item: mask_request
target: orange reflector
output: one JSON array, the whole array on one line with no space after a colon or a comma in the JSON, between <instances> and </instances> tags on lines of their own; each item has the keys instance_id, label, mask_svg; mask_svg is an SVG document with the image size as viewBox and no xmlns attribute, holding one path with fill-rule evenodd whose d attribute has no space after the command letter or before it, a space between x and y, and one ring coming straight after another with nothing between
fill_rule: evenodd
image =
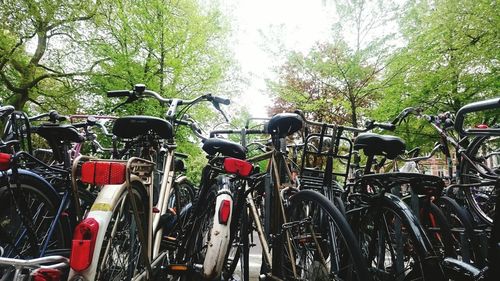
<instances>
[{"instance_id":1,"label":"orange reflector","mask_svg":"<svg viewBox=\"0 0 500 281\"><path fill-rule=\"evenodd\" d=\"M170 270L173 271L187 271L188 269L189 268L185 265L170 265Z\"/></svg>"}]
</instances>

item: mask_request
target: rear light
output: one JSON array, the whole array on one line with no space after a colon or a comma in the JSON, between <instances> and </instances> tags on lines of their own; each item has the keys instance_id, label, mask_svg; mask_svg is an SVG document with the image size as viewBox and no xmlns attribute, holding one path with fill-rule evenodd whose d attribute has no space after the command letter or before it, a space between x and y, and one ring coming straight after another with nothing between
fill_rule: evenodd
<instances>
[{"instance_id":1,"label":"rear light","mask_svg":"<svg viewBox=\"0 0 500 281\"><path fill-rule=\"evenodd\" d=\"M226 225L227 225L228 220L231 213L231 201L229 200L222 200L219 209L219 223Z\"/></svg>"},{"instance_id":2,"label":"rear light","mask_svg":"<svg viewBox=\"0 0 500 281\"><path fill-rule=\"evenodd\" d=\"M82 271L88 268L91 264L96 240L98 233L99 227L99 223L95 219L91 218L87 218L77 225L75 229L74 236L72 242L72 247L70 259L70 266L73 270L78 271Z\"/></svg>"},{"instance_id":3,"label":"rear light","mask_svg":"<svg viewBox=\"0 0 500 281\"><path fill-rule=\"evenodd\" d=\"M61 280L61 271L57 269L44 268L40 268L33 272L32 277L33 277L32 281L57 281Z\"/></svg>"},{"instance_id":4,"label":"rear light","mask_svg":"<svg viewBox=\"0 0 500 281\"><path fill-rule=\"evenodd\" d=\"M11 154L5 153L0 153L0 171L5 171L9 169L10 168Z\"/></svg>"},{"instance_id":5,"label":"rear light","mask_svg":"<svg viewBox=\"0 0 500 281\"><path fill-rule=\"evenodd\" d=\"M224 169L227 173L236 174L243 177L249 176L252 171L253 167L251 163L244 160L233 158L228 158L224 159Z\"/></svg>"},{"instance_id":6,"label":"rear light","mask_svg":"<svg viewBox=\"0 0 500 281\"><path fill-rule=\"evenodd\" d=\"M484 124L480 124L476 126L476 128L481 129L488 129L488 125Z\"/></svg>"},{"instance_id":7,"label":"rear light","mask_svg":"<svg viewBox=\"0 0 500 281\"><path fill-rule=\"evenodd\" d=\"M122 163L112 162L96 162L90 161L82 164L81 175L81 181L85 183L97 185L114 184L119 184L124 183L126 179L125 175L126 169L126 164Z\"/></svg>"}]
</instances>

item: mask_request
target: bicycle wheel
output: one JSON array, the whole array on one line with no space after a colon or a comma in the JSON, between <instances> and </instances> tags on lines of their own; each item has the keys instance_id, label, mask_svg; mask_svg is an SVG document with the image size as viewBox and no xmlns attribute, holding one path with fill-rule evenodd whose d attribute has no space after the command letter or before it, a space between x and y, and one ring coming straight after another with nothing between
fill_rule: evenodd
<instances>
[{"instance_id":1,"label":"bicycle wheel","mask_svg":"<svg viewBox=\"0 0 500 281\"><path fill-rule=\"evenodd\" d=\"M195 194L194 188L188 181L183 181L179 183L175 183L170 197L169 198L169 202L168 207L174 209L176 213L180 212L187 204L191 203L194 199Z\"/></svg>"},{"instance_id":2,"label":"bicycle wheel","mask_svg":"<svg viewBox=\"0 0 500 281\"><path fill-rule=\"evenodd\" d=\"M114 207L111 218L106 230L99 258L95 280L130 280L144 270L146 265L141 252L141 247L148 247L139 240L139 229L142 228L144 235L148 233L149 221L147 203L149 200L142 187L138 187L133 184L131 195L126 188ZM140 221L136 221L133 211L132 200L135 200L138 210Z\"/></svg>"},{"instance_id":3,"label":"bicycle wheel","mask_svg":"<svg viewBox=\"0 0 500 281\"><path fill-rule=\"evenodd\" d=\"M438 206L432 202L428 202L426 198L420 198L419 206L420 210L419 215L421 225L427 234L434 250L440 257L456 257L456 252L452 242L453 238L451 228L444 214ZM409 197L402 200L410 206Z\"/></svg>"},{"instance_id":4,"label":"bicycle wheel","mask_svg":"<svg viewBox=\"0 0 500 281\"><path fill-rule=\"evenodd\" d=\"M211 240L211 230L213 226L213 222L215 210L216 198L216 188L211 188L202 194L203 199L197 197L193 203L193 213L190 220L187 224L190 231L185 233L185 239L177 254L177 259L179 263L186 263L202 265L205 259L207 247ZM177 276L175 280L204 280L200 272L194 271L188 271L185 275Z\"/></svg>"},{"instance_id":5,"label":"bicycle wheel","mask_svg":"<svg viewBox=\"0 0 500 281\"><path fill-rule=\"evenodd\" d=\"M319 193L311 190L302 190L290 197L290 204L286 208L287 223L283 224L281 234L283 258L281 264L272 264L273 267L282 266L283 280L330 280L334 279L351 280L370 280L365 262L359 249L357 241L345 218L337 208L325 197Z\"/></svg>"},{"instance_id":6,"label":"bicycle wheel","mask_svg":"<svg viewBox=\"0 0 500 281\"><path fill-rule=\"evenodd\" d=\"M0 249L4 257L17 258L33 258L40 256L40 248L46 240L50 226L54 219L60 203L60 199L57 193L49 188L31 175L20 172L18 180L20 184L12 183L8 186L5 185L0 187ZM55 228L46 250L62 249L67 247L70 238L66 218L61 217ZM30 224L32 231L31 235L26 224ZM21 216L23 213L24 219Z\"/></svg>"},{"instance_id":7,"label":"bicycle wheel","mask_svg":"<svg viewBox=\"0 0 500 281\"><path fill-rule=\"evenodd\" d=\"M472 219L467 211L457 203L454 199L447 196L442 196L433 202L440 208L449 224L450 224L452 235L451 240L458 259L468 263L472 263L481 266L484 264L484 259L479 248L479 243L475 237Z\"/></svg>"},{"instance_id":8,"label":"bicycle wheel","mask_svg":"<svg viewBox=\"0 0 500 281\"><path fill-rule=\"evenodd\" d=\"M464 154L473 162L469 162L466 158L462 160L460 174L460 179L462 184L479 183L487 178L494 179L500 176L500 136L475 137ZM467 201L476 215L483 221L492 225L495 212L495 205L497 194L494 185L465 188L465 192Z\"/></svg>"},{"instance_id":9,"label":"bicycle wheel","mask_svg":"<svg viewBox=\"0 0 500 281\"><path fill-rule=\"evenodd\" d=\"M418 221L409 208L396 196L386 193L385 196L373 198L368 206L348 211L348 217L354 232L358 238L362 252L368 263L370 273L374 280L446 280L439 264L439 259L433 252L432 247L420 225L416 224Z\"/></svg>"}]
</instances>

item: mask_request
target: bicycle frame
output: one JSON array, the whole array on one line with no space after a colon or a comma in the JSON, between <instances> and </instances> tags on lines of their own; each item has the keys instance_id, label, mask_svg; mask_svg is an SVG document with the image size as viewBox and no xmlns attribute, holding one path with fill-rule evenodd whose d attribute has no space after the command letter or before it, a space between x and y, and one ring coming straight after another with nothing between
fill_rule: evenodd
<instances>
[{"instance_id":1,"label":"bicycle frame","mask_svg":"<svg viewBox=\"0 0 500 281\"><path fill-rule=\"evenodd\" d=\"M126 181L122 184L104 185L99 193L86 218L93 218L98 224L98 229L95 240L95 244L92 257L92 261L89 266L84 270L80 271L70 270L69 281L73 278L85 278L85 280L94 280L97 269L97 262L103 248L104 235L111 220L113 210L117 204L122 193L127 189L132 194L132 183L138 183L145 189L148 194L152 194L153 171L154 163L150 161L135 157L133 157L128 160L104 160L82 157L78 160L102 161L111 162L126 163L126 172L125 170ZM139 228L139 239L142 244L147 246L141 248L141 258L145 260L147 267L145 276L151 276L151 269L153 237L153 228L149 228L147 233L143 233L142 228ZM136 221L140 221L135 200L131 200L134 215ZM149 195L148 210L145 211L152 213L152 199ZM76 174L78 163L73 165L73 173ZM153 219L151 215L148 224L151 225Z\"/></svg>"},{"instance_id":2,"label":"bicycle frame","mask_svg":"<svg viewBox=\"0 0 500 281\"><path fill-rule=\"evenodd\" d=\"M52 272L56 271L60 272L68 267L69 262L68 258L61 256L49 256L47 257L42 257L34 259L25 260L15 259L0 257L0 266L8 266L14 268L14 274L10 280L15 281L21 281L26 280L27 277L23 270L28 269L31 271L39 269L52 270ZM30 276L33 276L33 273L30 273Z\"/></svg>"}]
</instances>

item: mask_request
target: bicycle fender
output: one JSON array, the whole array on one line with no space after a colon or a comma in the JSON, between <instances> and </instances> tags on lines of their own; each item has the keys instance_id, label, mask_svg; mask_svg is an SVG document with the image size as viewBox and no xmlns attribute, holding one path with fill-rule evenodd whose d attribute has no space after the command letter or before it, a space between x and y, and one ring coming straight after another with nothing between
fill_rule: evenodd
<instances>
[{"instance_id":1,"label":"bicycle fender","mask_svg":"<svg viewBox=\"0 0 500 281\"><path fill-rule=\"evenodd\" d=\"M430 242L424 231L421 226L418 219L413 212L399 197L389 193L385 193L382 201L392 209L399 213L399 215L405 217L408 222L412 234L414 239L421 242L416 245L417 250L420 255L425 256L433 255L432 251L432 247Z\"/></svg>"},{"instance_id":2,"label":"bicycle fender","mask_svg":"<svg viewBox=\"0 0 500 281\"><path fill-rule=\"evenodd\" d=\"M469 281L477 280L481 273L481 270L469 264L459 260L452 258L446 257L442 262L443 268L447 276L451 278L451 280L462 280L460 281L471 280Z\"/></svg>"},{"instance_id":3,"label":"bicycle fender","mask_svg":"<svg viewBox=\"0 0 500 281\"><path fill-rule=\"evenodd\" d=\"M175 179L175 183L179 184L179 183L183 182L188 181L188 178L186 176L182 175L183 176L179 176Z\"/></svg>"},{"instance_id":4,"label":"bicycle fender","mask_svg":"<svg viewBox=\"0 0 500 281\"><path fill-rule=\"evenodd\" d=\"M53 194L52 196L54 196L59 199L60 199L60 195L59 194L53 186L47 181L44 178L37 174L28 170L22 169L18 169L17 172L20 177L28 177L35 181L36 181L37 186L39 183L40 188L44 188L49 192ZM7 176L12 176L12 170L7 171ZM1 173L0 178L5 176L6 175Z\"/></svg>"},{"instance_id":5,"label":"bicycle fender","mask_svg":"<svg viewBox=\"0 0 500 281\"><path fill-rule=\"evenodd\" d=\"M233 210L233 200L229 190L223 187L217 194L215 210L213 220L213 226L210 232L210 240L208 244L207 250L203 265L203 276L207 279L213 279L219 276L222 270L226 253L228 249L229 244L231 219ZM225 185L228 183L222 183Z\"/></svg>"},{"instance_id":6,"label":"bicycle fender","mask_svg":"<svg viewBox=\"0 0 500 281\"><path fill-rule=\"evenodd\" d=\"M126 187L126 183L118 185L104 185L99 193L90 210L86 218L94 218L98 223L99 227L92 258L92 262L88 268L82 271L78 272L71 269L68 280L81 280L77 278L85 278L82 280L94 280L96 274L100 253L103 247L103 242L105 234L111 219L114 207L117 204L120 197Z\"/></svg>"}]
</instances>

